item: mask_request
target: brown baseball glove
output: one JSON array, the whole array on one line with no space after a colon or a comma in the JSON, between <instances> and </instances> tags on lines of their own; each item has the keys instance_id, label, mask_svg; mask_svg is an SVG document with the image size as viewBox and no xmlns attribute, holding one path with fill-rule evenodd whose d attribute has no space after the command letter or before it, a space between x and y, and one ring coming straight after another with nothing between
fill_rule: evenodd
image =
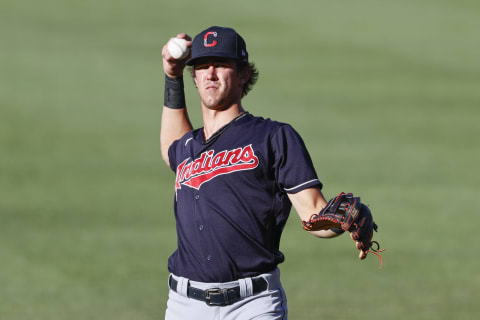
<instances>
[{"instance_id":1,"label":"brown baseball glove","mask_svg":"<svg viewBox=\"0 0 480 320\"><path fill-rule=\"evenodd\" d=\"M360 197L354 197L352 193L345 193L341 192L337 197L331 199L326 206L317 214L312 215L308 221L302 221L303 227L306 231L326 230L334 228L341 228L342 230L350 232L351 238L356 242L356 246L360 253L360 259L366 258L368 251L378 256L381 262L380 267L381 269L383 262L382 258L378 252L381 252L379 242L372 241L373 235L373 231L377 232L378 228L374 221L371 213L368 207L360 202Z\"/></svg>"}]
</instances>

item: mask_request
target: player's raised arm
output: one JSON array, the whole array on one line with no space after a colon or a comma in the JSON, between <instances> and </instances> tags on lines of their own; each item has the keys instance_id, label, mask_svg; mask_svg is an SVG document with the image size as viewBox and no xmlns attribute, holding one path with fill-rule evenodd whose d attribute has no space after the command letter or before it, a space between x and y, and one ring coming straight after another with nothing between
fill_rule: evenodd
<instances>
[{"instance_id":1,"label":"player's raised arm","mask_svg":"<svg viewBox=\"0 0 480 320\"><path fill-rule=\"evenodd\" d=\"M192 129L192 126L187 113L184 91L183 78L183 71L185 67L185 61L190 57L189 50L191 46L191 38L185 34L180 34L175 38L171 38L167 44L162 48L163 63L163 67L165 74L165 81L164 104L161 121L160 140L161 151L163 160L169 165L168 149L175 140L179 139L186 133Z\"/></svg>"}]
</instances>

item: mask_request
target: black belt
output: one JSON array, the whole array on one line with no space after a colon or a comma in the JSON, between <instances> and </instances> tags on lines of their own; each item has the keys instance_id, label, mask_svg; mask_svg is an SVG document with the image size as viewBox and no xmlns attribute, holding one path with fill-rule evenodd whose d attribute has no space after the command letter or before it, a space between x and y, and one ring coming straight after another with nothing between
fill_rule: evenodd
<instances>
[{"instance_id":1,"label":"black belt","mask_svg":"<svg viewBox=\"0 0 480 320\"><path fill-rule=\"evenodd\" d=\"M192 287L188 283L187 292L187 296L194 299L205 302L208 306L223 306L230 305L242 299L240 292L240 287L238 286L235 287L222 289L218 288L213 288L205 290L200 289ZM264 278L260 277L258 278L252 278L253 290L254 295L261 292L266 290L268 286L267 282ZM173 276L170 276L169 281L169 286L173 291L177 292L177 285L178 281L173 278Z\"/></svg>"}]
</instances>

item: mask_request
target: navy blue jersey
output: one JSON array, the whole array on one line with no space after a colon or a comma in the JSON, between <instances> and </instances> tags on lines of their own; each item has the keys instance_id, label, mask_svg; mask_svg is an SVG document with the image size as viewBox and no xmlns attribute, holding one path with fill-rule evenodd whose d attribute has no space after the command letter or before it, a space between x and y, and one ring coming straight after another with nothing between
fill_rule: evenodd
<instances>
[{"instance_id":1,"label":"navy blue jersey","mask_svg":"<svg viewBox=\"0 0 480 320\"><path fill-rule=\"evenodd\" d=\"M176 172L174 207L178 240L178 248L169 259L168 268L171 273L197 281L208 282L225 282L254 276L271 271L285 259L279 249L280 237L292 207L286 193L295 193L310 187L321 187L309 155L301 138L291 126L244 113L221 129L209 139L205 141L202 129L193 130L172 144L169 150L170 167Z\"/></svg>"}]
</instances>

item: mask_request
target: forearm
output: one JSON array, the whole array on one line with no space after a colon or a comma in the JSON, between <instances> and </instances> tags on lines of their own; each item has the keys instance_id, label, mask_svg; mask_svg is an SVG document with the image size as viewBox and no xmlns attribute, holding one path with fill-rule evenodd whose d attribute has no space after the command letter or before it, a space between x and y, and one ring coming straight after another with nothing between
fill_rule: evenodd
<instances>
[{"instance_id":1,"label":"forearm","mask_svg":"<svg viewBox=\"0 0 480 320\"><path fill-rule=\"evenodd\" d=\"M184 90L183 79L183 71L185 67L185 60L177 60L172 57L166 45L162 48L163 64L165 79L164 104L161 118L160 141L161 154L164 161L169 165L169 161L168 152L169 148L174 141L179 139L185 134L192 129L192 126L187 113ZM185 34L178 34L177 38L187 40L186 44L189 48L191 45L191 38Z\"/></svg>"},{"instance_id":2,"label":"forearm","mask_svg":"<svg viewBox=\"0 0 480 320\"><path fill-rule=\"evenodd\" d=\"M168 151L171 144L176 140L181 138L186 133L192 129L192 126L188 117L186 106L183 81L183 77L181 75L174 78L166 75L165 79L164 104L161 121L160 142L162 157L169 166Z\"/></svg>"},{"instance_id":3,"label":"forearm","mask_svg":"<svg viewBox=\"0 0 480 320\"><path fill-rule=\"evenodd\" d=\"M308 221L312 214L317 214L321 209L325 207L327 203L321 191L317 188L309 188L295 194L289 194L288 196L302 221ZM309 231L309 233L316 237L321 238L333 238L338 236L344 233L339 231L340 225L338 225L338 228L323 230Z\"/></svg>"}]
</instances>

